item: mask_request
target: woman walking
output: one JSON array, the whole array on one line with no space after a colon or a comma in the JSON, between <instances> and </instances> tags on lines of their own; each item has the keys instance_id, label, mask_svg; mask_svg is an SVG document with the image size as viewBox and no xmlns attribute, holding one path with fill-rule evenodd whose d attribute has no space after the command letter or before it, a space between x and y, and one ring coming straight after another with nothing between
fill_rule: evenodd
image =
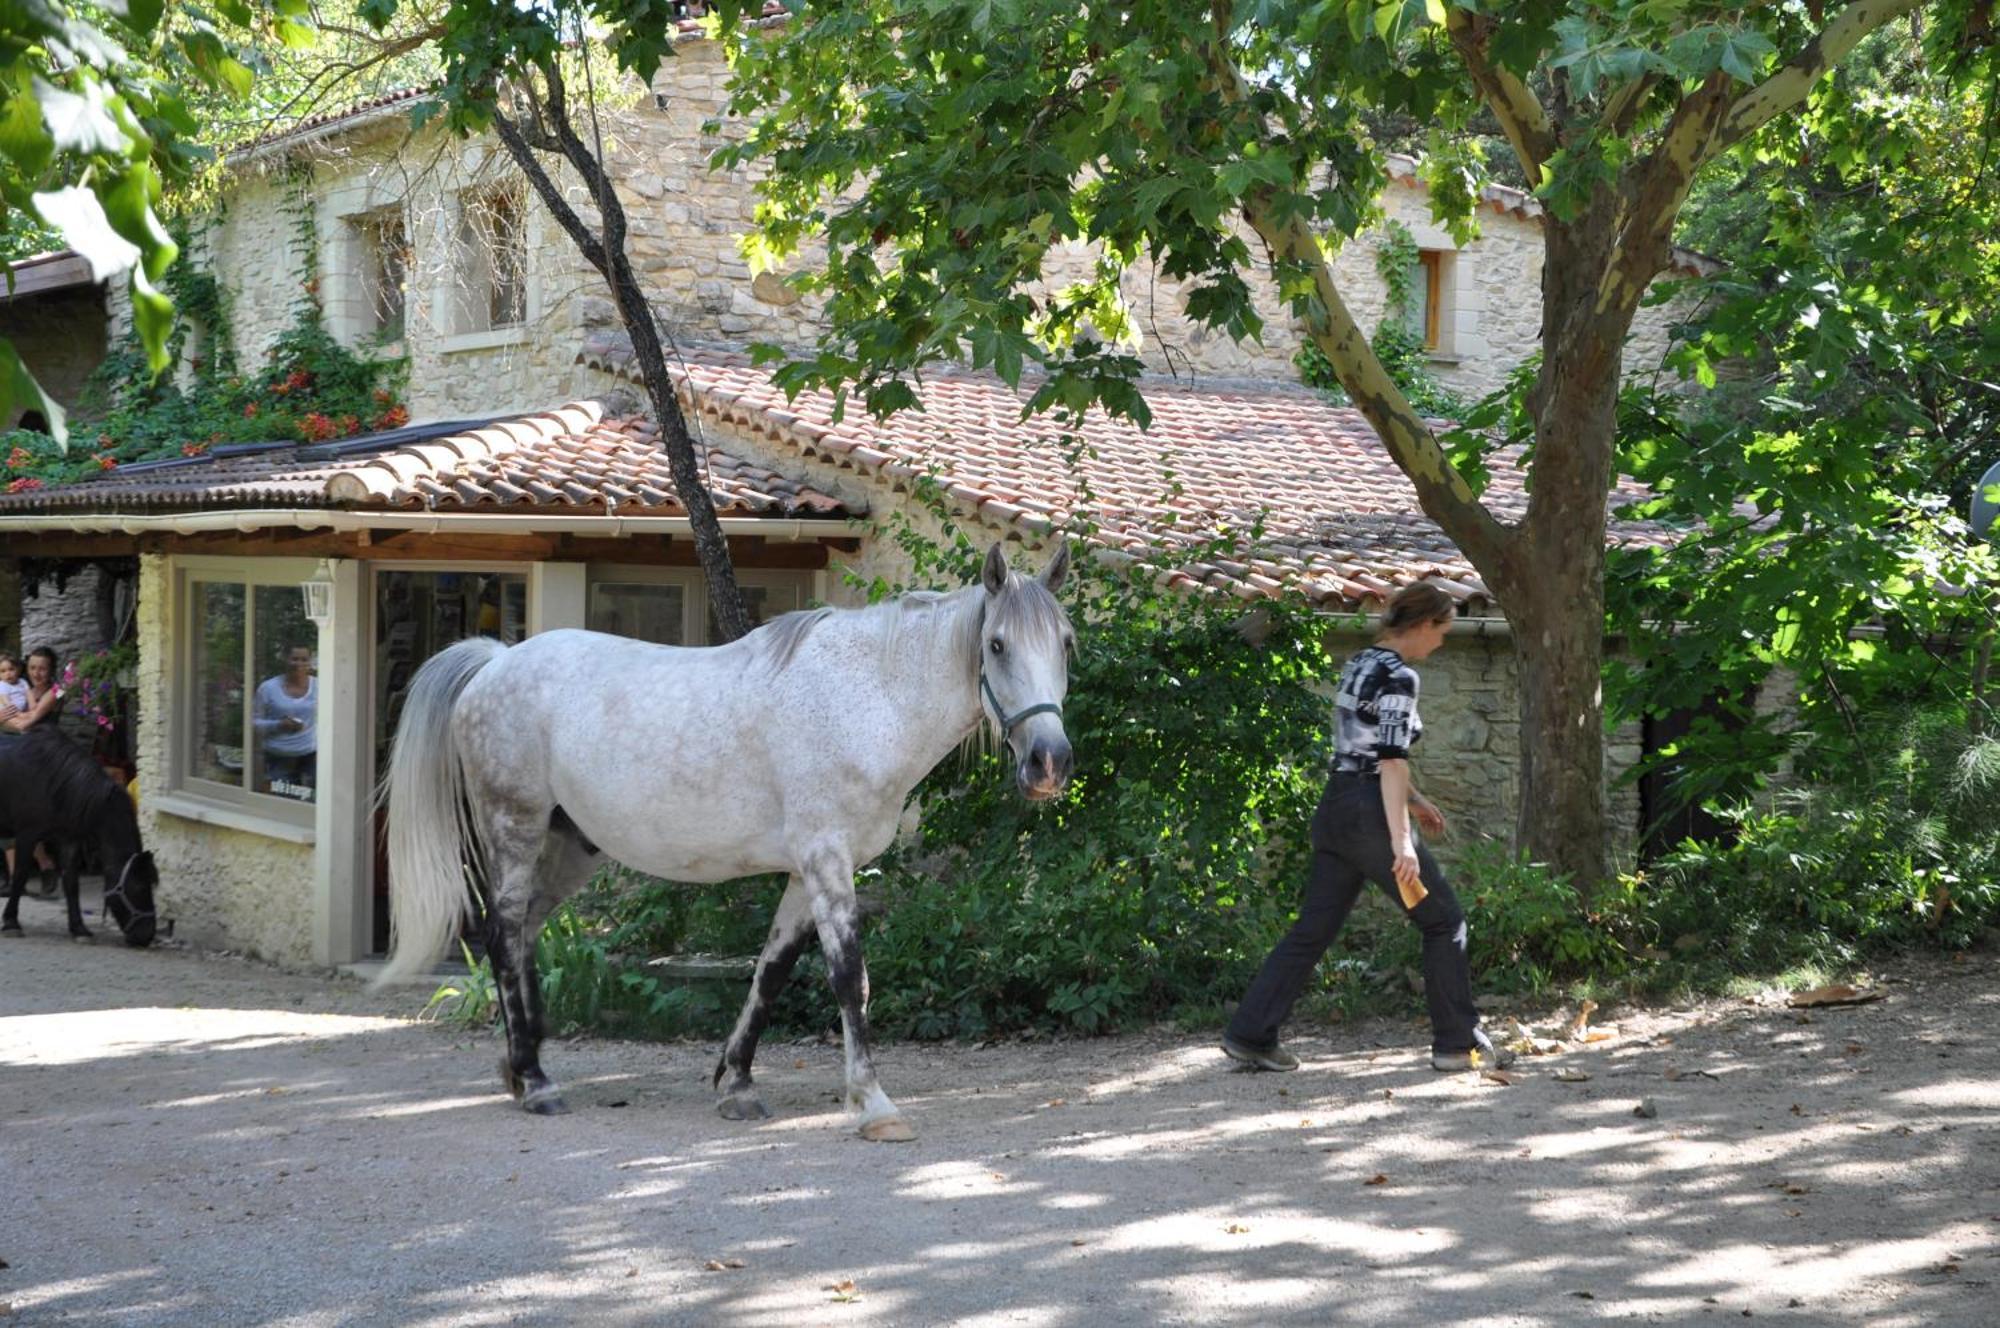
<instances>
[{"instance_id":1,"label":"woman walking","mask_svg":"<svg viewBox=\"0 0 2000 1328\"><path fill-rule=\"evenodd\" d=\"M1297 921L1268 957L1229 1024L1221 1042L1225 1055L1260 1070L1295 1071L1300 1061L1279 1045L1279 1030L1369 879L1384 889L1422 933L1424 987L1433 1031L1432 1066L1441 1071L1504 1065L1514 1060L1512 1053L1495 1049L1480 1027L1470 985L1465 915L1436 861L1412 829L1412 819L1428 835L1446 832L1445 816L1414 786L1408 759L1423 730L1417 709L1419 678L1413 667L1439 648L1456 612L1452 598L1431 583L1417 583L1396 592L1382 614L1377 642L1350 658L1341 673L1336 702L1336 754L1333 771L1311 824L1312 866Z\"/></svg>"}]
</instances>

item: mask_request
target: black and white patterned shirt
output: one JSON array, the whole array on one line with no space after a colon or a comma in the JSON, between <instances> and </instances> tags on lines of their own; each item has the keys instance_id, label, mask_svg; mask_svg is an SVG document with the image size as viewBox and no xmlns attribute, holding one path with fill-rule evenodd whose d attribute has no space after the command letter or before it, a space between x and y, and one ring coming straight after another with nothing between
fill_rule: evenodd
<instances>
[{"instance_id":1,"label":"black and white patterned shirt","mask_svg":"<svg viewBox=\"0 0 2000 1328\"><path fill-rule=\"evenodd\" d=\"M1336 752L1334 770L1345 773L1377 773L1383 759L1406 759L1423 732L1417 709L1419 677L1395 650L1372 645L1353 656L1342 669L1336 701Z\"/></svg>"}]
</instances>

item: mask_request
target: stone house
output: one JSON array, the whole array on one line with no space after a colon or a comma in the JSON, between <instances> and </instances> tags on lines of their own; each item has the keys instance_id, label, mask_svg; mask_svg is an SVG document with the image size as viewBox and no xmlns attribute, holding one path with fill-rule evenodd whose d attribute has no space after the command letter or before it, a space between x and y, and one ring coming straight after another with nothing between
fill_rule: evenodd
<instances>
[{"instance_id":1,"label":"stone house","mask_svg":"<svg viewBox=\"0 0 2000 1328\"><path fill-rule=\"evenodd\" d=\"M218 354L221 337L250 367L303 310L365 352L408 360L409 427L326 443L271 442L125 468L88 482L0 498L0 558L138 556L140 817L182 933L294 964L347 964L381 951L385 879L370 795L408 676L436 648L474 632L509 640L555 626L584 626L678 644L708 640L705 589L606 299L565 238L530 205L497 146L409 129L409 93L319 119L238 155L226 204L195 247L227 292L228 326L194 330L186 354ZM769 274L754 277L736 245L754 206L746 178L706 170L726 74L717 49L691 29L652 92L615 122L613 171L630 214L634 259L679 347L679 389L707 449L710 486L758 615L850 596L843 574L899 576L900 555L866 523L899 512L924 521L917 481L934 475L960 523L1032 547L1087 509L1109 557L1221 528L1264 531L1236 556L1178 569L1175 581L1244 597L1299 593L1329 611L1331 630L1359 638L1358 611L1400 583L1437 577L1463 604L1462 627L1425 669L1429 792L1463 825L1504 833L1513 824L1519 713L1506 622L1469 565L1431 523L1361 417L1297 385L1290 325L1269 296L1263 345L1220 343L1161 313L1147 344L1152 431L1095 418L1084 425L1083 474L1072 472L1050 424L1020 423L1020 397L989 376L945 371L928 379L923 410L877 423L813 393L788 402L742 352L751 341L810 344L817 309ZM1531 198L1489 190L1479 240L1460 247L1430 224L1412 171L1382 199L1424 254L1422 322L1440 378L1468 394L1487 390L1533 349L1541 252ZM255 737L254 690L296 643L317 648L317 775L308 783L271 778ZM1363 323L1382 317L1386 290L1365 237L1339 259ZM1628 851L1642 815L1636 790L1614 794L1615 836ZM1518 472L1499 467L1491 499L1503 510L1523 504ZM1668 313L1650 310L1633 360L1665 341ZM1640 756L1637 728L1614 736L1615 770ZM1136 274L1132 297L1163 308L1173 297ZM1660 539L1658 531L1625 525L1614 539Z\"/></svg>"}]
</instances>

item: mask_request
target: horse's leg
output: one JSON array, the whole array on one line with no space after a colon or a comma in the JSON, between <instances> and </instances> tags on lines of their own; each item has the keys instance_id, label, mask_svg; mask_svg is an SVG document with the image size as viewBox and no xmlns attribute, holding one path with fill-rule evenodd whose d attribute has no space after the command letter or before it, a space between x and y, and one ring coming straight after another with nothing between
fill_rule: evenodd
<instances>
[{"instance_id":1,"label":"horse's leg","mask_svg":"<svg viewBox=\"0 0 2000 1328\"><path fill-rule=\"evenodd\" d=\"M0 934L18 936L23 934L18 919L19 903L23 893L32 857L30 845L17 839L13 850L8 857L7 894L4 915L0 915Z\"/></svg>"},{"instance_id":2,"label":"horse's leg","mask_svg":"<svg viewBox=\"0 0 2000 1328\"><path fill-rule=\"evenodd\" d=\"M72 939L80 941L93 940L95 935L85 926L80 907L80 872L83 847L80 841L69 840L57 845L57 857L68 914L69 928Z\"/></svg>"},{"instance_id":3,"label":"horse's leg","mask_svg":"<svg viewBox=\"0 0 2000 1328\"><path fill-rule=\"evenodd\" d=\"M768 1022L771 1006L789 978L799 956L815 934L814 918L803 881L795 874L787 883L755 970L749 995L717 1064L713 1082L719 1088L725 1071L732 1073L729 1086L718 1105L719 1114L730 1120L763 1119L770 1114L756 1094L750 1070L759 1039Z\"/></svg>"},{"instance_id":4,"label":"horse's leg","mask_svg":"<svg viewBox=\"0 0 2000 1328\"><path fill-rule=\"evenodd\" d=\"M828 966L831 985L842 1011L848 1107L859 1114L859 1132L864 1139L881 1142L914 1140L915 1131L878 1083L870 1056L866 1014L868 984L859 931L859 917L850 863L827 856L808 864L805 881L814 922Z\"/></svg>"},{"instance_id":5,"label":"horse's leg","mask_svg":"<svg viewBox=\"0 0 2000 1328\"><path fill-rule=\"evenodd\" d=\"M512 843L510 851L494 850L502 864L488 897L487 945L507 1031L508 1051L500 1069L509 1089L527 1111L546 1116L569 1111L556 1084L539 1067L539 1047L545 1035L544 1014L534 950L543 924L563 899L587 882L601 855L559 810L540 826L521 825L516 817L496 817L489 831L491 844Z\"/></svg>"}]
</instances>

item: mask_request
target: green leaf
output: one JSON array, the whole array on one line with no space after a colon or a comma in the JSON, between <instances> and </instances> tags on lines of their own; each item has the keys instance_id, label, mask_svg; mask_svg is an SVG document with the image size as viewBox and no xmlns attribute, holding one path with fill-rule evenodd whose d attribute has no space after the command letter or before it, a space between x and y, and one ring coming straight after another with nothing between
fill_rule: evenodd
<instances>
[{"instance_id":1,"label":"green leaf","mask_svg":"<svg viewBox=\"0 0 2000 1328\"><path fill-rule=\"evenodd\" d=\"M46 394L23 361L10 340L0 339L0 417L13 418L21 411L32 410L39 411L48 423L50 434L60 447L67 447L66 412L62 406Z\"/></svg>"},{"instance_id":2,"label":"green leaf","mask_svg":"<svg viewBox=\"0 0 2000 1328\"><path fill-rule=\"evenodd\" d=\"M53 160L55 144L45 127L40 108L33 97L16 93L10 96L0 117L0 151L12 164L19 175L30 181L38 181Z\"/></svg>"}]
</instances>

